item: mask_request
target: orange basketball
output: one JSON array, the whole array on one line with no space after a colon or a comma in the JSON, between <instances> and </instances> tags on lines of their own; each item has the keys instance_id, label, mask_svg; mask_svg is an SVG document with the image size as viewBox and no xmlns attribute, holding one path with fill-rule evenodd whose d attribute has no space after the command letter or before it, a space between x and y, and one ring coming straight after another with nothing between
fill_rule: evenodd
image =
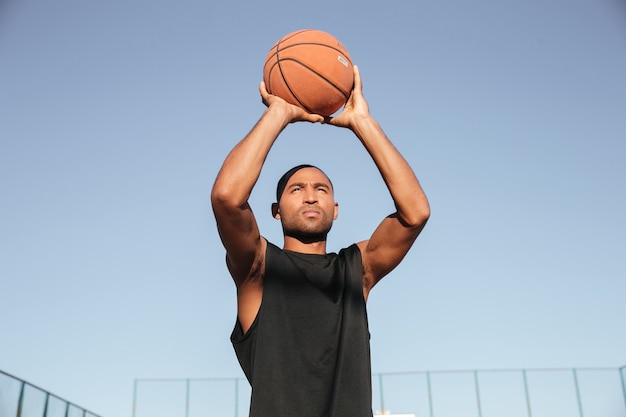
<instances>
[{"instance_id":1,"label":"orange basketball","mask_svg":"<svg viewBox=\"0 0 626 417\"><path fill-rule=\"evenodd\" d=\"M309 29L296 31L283 36L270 50L266 58L263 71L263 78L268 92L304 109L311 113L329 116L336 112L349 98L353 85L353 70L350 55L344 46L334 36L322 31Z\"/></svg>"}]
</instances>

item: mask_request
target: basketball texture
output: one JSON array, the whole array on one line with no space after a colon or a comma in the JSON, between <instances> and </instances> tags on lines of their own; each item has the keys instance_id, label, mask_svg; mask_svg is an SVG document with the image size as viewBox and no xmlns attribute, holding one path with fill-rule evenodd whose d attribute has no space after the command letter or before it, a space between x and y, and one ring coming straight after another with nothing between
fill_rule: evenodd
<instances>
[{"instance_id":1,"label":"basketball texture","mask_svg":"<svg viewBox=\"0 0 626 417\"><path fill-rule=\"evenodd\" d=\"M351 58L346 48L334 36L319 30L308 29L293 32L284 36L273 45L266 57L263 72L263 78L268 92L304 109L308 112L325 116L329 116L336 112L349 98L353 85L353 70Z\"/></svg>"}]
</instances>

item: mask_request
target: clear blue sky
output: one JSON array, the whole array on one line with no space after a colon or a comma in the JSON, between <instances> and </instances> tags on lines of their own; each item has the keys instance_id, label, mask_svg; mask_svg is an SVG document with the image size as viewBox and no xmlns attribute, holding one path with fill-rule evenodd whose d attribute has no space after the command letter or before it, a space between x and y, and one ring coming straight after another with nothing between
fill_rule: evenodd
<instances>
[{"instance_id":1,"label":"clear blue sky","mask_svg":"<svg viewBox=\"0 0 626 417\"><path fill-rule=\"evenodd\" d=\"M417 173L431 201L432 219L402 265L371 293L369 308L374 372L439 369L601 366L626 365L626 4L620 0L436 1L213 2L190 0L82 1L4 0L0 10L0 367L107 417L130 417L134 377L242 377L228 338L235 320L235 290L226 270L209 203L209 189L225 155L253 126L264 109L257 92L268 47L284 34L303 27L329 31L343 42L360 68L371 111ZM394 207L371 160L350 133L327 125L290 125L273 148L251 201L265 237L282 244L279 224L271 218L269 209L277 177L296 163L308 162L321 166L333 179L341 212L330 238L331 251L365 238Z\"/></svg>"}]
</instances>

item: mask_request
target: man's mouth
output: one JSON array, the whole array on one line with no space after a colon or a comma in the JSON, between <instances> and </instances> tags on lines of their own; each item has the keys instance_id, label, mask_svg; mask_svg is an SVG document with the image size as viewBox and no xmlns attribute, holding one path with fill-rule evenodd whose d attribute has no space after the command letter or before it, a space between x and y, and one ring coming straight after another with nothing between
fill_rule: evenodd
<instances>
[{"instance_id":1,"label":"man's mouth","mask_svg":"<svg viewBox=\"0 0 626 417\"><path fill-rule=\"evenodd\" d=\"M315 217L319 216L320 213L319 210L313 209L306 209L301 213L306 217Z\"/></svg>"}]
</instances>

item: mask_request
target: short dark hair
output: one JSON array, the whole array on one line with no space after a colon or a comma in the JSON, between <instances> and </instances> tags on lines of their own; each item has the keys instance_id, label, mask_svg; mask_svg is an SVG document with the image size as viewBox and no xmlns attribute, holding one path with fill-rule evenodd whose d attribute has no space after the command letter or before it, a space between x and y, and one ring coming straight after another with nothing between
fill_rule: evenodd
<instances>
[{"instance_id":1,"label":"short dark hair","mask_svg":"<svg viewBox=\"0 0 626 417\"><path fill-rule=\"evenodd\" d=\"M307 164L300 164L290 169L282 175L278 182L276 190L276 201L279 202L282 195L285 189L290 178L298 171L305 168L314 168L318 170L324 174L328 179L328 176L319 168L313 165ZM331 186L332 188L332 181Z\"/></svg>"}]
</instances>

